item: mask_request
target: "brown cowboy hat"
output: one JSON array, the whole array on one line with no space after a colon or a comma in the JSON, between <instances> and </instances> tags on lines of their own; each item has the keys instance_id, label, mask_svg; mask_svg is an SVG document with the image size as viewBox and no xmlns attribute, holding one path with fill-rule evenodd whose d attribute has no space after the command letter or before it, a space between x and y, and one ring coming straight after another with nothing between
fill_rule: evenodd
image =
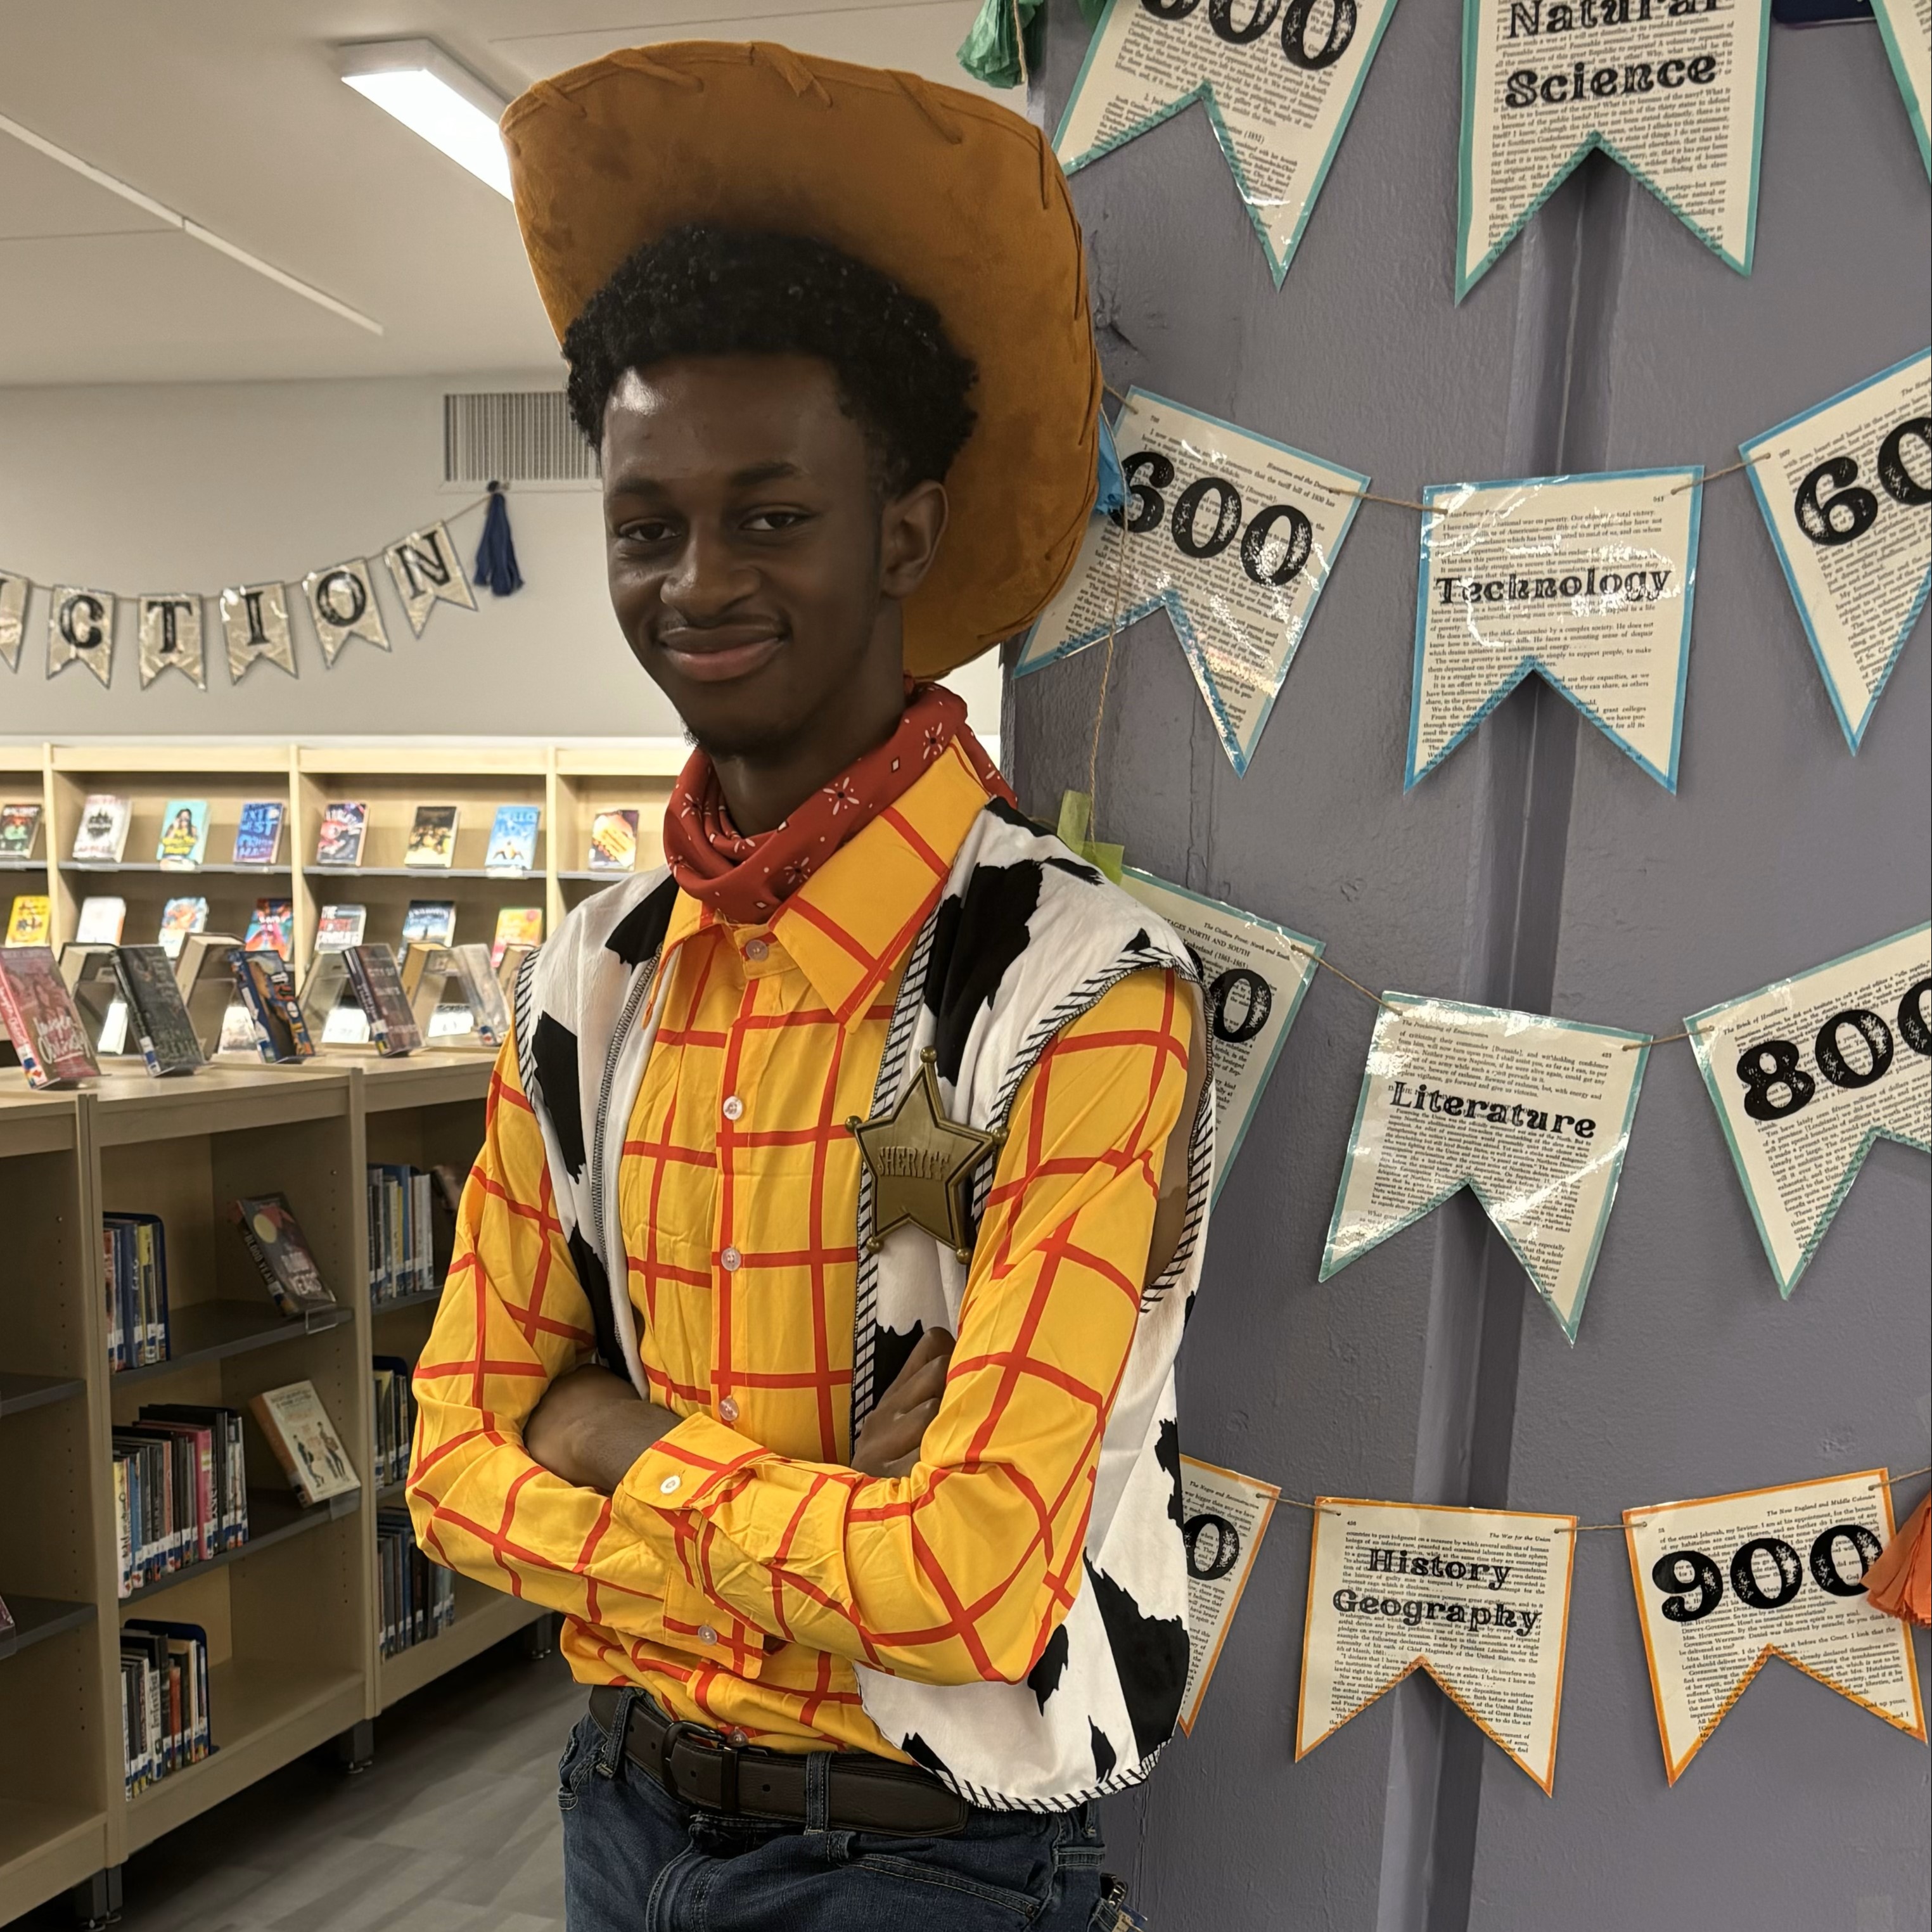
<instances>
[{"instance_id":1,"label":"brown cowboy hat","mask_svg":"<svg viewBox=\"0 0 1932 1932\"><path fill-rule=\"evenodd\" d=\"M509 106L501 122L524 240L542 299L558 336L633 250L680 225L699 221L812 236L866 262L935 307L955 346L976 364L976 427L946 478L952 520L934 567L905 608L905 664L916 676L940 676L1031 622L1071 568L1095 500L1101 372L1090 322L1081 235L1063 176L1047 140L1030 122L986 100L901 73L806 56L769 43L688 42L620 51L536 84Z\"/></svg>"}]
</instances>

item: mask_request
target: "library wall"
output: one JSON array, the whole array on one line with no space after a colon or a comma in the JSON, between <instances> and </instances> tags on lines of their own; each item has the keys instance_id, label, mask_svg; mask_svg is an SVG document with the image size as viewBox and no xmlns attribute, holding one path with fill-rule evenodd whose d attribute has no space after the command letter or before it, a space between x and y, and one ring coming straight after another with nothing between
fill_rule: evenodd
<instances>
[{"instance_id":1,"label":"library wall","mask_svg":"<svg viewBox=\"0 0 1932 1932\"><path fill-rule=\"evenodd\" d=\"M1402 794L1418 538L1413 514L1365 506L1246 778L1234 776L1164 621L1136 626L1119 644L1100 741L1101 832L1147 869L1326 940L1329 958L1369 982L1671 1034L1684 1014L1925 916L1932 673L1922 617L1858 758L1847 753L1743 478L1708 490L1680 794L1673 799L1534 680L1409 796ZM1875 28L1774 32L1755 274L1736 277L1641 187L1593 157L1459 308L1452 301L1460 8L1399 7L1291 273L1276 291L1204 114L1191 110L1075 177L1107 374L1363 470L1392 495L1436 481L1734 458L1737 440L1924 346L1929 263L1927 185ZM1577 1345L1568 1346L1467 1195L1319 1286L1316 1278L1372 1017L1359 994L1318 975L1221 1202L1182 1368L1183 1447L1307 1497L1316 1492L1576 1510L1600 1523L1628 1505L1927 1456L1928 1168L1922 1154L1880 1145L1791 1304L1780 1304L1688 1049L1659 1046ZM1108 1806L1108 1849L1150 1923L1240 1931L1313 1924L1348 1932L1540 1932L1552 1925L1923 1924L1924 1750L1794 1670L1771 1663L1675 1789L1666 1787L1622 1539L1592 1535L1580 1550L1554 1798L1545 1798L1424 1681L1411 1678L1296 1765L1293 1726L1310 1537L1304 1514L1279 1510L1197 1726L1142 1791ZM1064 787L1084 785L1103 653L1093 650L1010 688L1006 747L1024 804L1051 816ZM1035 117L1055 125L1088 38L1073 8L1056 12Z\"/></svg>"}]
</instances>

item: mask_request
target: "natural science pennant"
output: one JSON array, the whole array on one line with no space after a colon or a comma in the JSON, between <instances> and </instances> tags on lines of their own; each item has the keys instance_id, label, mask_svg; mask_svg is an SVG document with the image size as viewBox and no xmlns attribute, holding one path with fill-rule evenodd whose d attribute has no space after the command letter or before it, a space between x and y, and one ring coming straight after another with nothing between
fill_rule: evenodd
<instances>
[{"instance_id":1,"label":"natural science pennant","mask_svg":"<svg viewBox=\"0 0 1932 1932\"><path fill-rule=\"evenodd\" d=\"M1847 743L1855 753L1932 583L1932 349L1903 361L1740 446L1763 517Z\"/></svg>"},{"instance_id":2,"label":"natural science pennant","mask_svg":"<svg viewBox=\"0 0 1932 1932\"><path fill-rule=\"evenodd\" d=\"M1236 772L1244 773L1358 506L1366 477L1136 388L1112 425L1128 490L1124 530L1118 513L1093 518L1070 579L1030 632L1015 670L1022 675L1103 639L1115 629L1164 607Z\"/></svg>"},{"instance_id":3,"label":"natural science pennant","mask_svg":"<svg viewBox=\"0 0 1932 1932\"><path fill-rule=\"evenodd\" d=\"M57 585L50 592L47 675L50 678L74 662L84 664L105 686L111 679L116 599L112 592Z\"/></svg>"},{"instance_id":4,"label":"natural science pennant","mask_svg":"<svg viewBox=\"0 0 1932 1932\"><path fill-rule=\"evenodd\" d=\"M179 671L199 688L206 689L202 600L194 593L147 593L139 598L137 632L140 682L143 689L168 669Z\"/></svg>"},{"instance_id":5,"label":"natural science pennant","mask_svg":"<svg viewBox=\"0 0 1932 1932\"><path fill-rule=\"evenodd\" d=\"M1055 152L1070 174L1198 100L1204 104L1278 287L1285 278L1395 4L1395 0L1110 0L1091 41L1055 138Z\"/></svg>"},{"instance_id":6,"label":"natural science pennant","mask_svg":"<svg viewBox=\"0 0 1932 1932\"><path fill-rule=\"evenodd\" d=\"M477 608L454 545L445 525L440 522L411 533L387 547L382 553L415 636L421 636L436 602L442 600L472 610Z\"/></svg>"},{"instance_id":7,"label":"natural science pennant","mask_svg":"<svg viewBox=\"0 0 1932 1932\"><path fill-rule=\"evenodd\" d=\"M1723 1126L1780 1294L1788 1298L1855 1180L1868 1148L1880 1136L1927 1150L1932 1114L1932 926L1924 925L1686 1018L1685 1028Z\"/></svg>"},{"instance_id":8,"label":"natural science pennant","mask_svg":"<svg viewBox=\"0 0 1932 1932\"><path fill-rule=\"evenodd\" d=\"M1183 1533L1186 1555L1190 1663L1178 1720L1180 1730L1190 1735L1280 1492L1278 1487L1183 1454L1180 1459Z\"/></svg>"},{"instance_id":9,"label":"natural science pennant","mask_svg":"<svg viewBox=\"0 0 1932 1932\"><path fill-rule=\"evenodd\" d=\"M1600 147L1649 188L1730 266L1748 274L1753 252L1770 0L1465 0L1462 112L1456 286L1459 302L1489 268L1534 212L1593 148Z\"/></svg>"},{"instance_id":10,"label":"natural science pennant","mask_svg":"<svg viewBox=\"0 0 1932 1932\"><path fill-rule=\"evenodd\" d=\"M1900 90L1914 136L1928 176L1932 174L1932 138L1928 138L1928 127L1932 125L1932 4L1927 0L1872 0L1889 62Z\"/></svg>"},{"instance_id":11,"label":"natural science pennant","mask_svg":"<svg viewBox=\"0 0 1932 1932\"><path fill-rule=\"evenodd\" d=\"M237 682L258 662L274 662L292 676L297 676L284 586L276 583L224 589L219 600L231 682Z\"/></svg>"},{"instance_id":12,"label":"natural science pennant","mask_svg":"<svg viewBox=\"0 0 1932 1932\"><path fill-rule=\"evenodd\" d=\"M373 580L366 561L353 558L332 567L310 573L304 580L304 592L322 646L326 667L332 668L343 647L352 638L359 638L387 652L390 647L375 595Z\"/></svg>"},{"instance_id":13,"label":"natural science pennant","mask_svg":"<svg viewBox=\"0 0 1932 1932\"><path fill-rule=\"evenodd\" d=\"M1540 674L1652 777L1676 791L1688 667L1703 472L1696 467L1426 487L1418 585L1414 667L1406 789L1438 765L1532 671Z\"/></svg>"},{"instance_id":14,"label":"natural science pennant","mask_svg":"<svg viewBox=\"0 0 1932 1932\"><path fill-rule=\"evenodd\" d=\"M1389 992L1378 1018L1319 1276L1324 1280L1429 1213L1465 1185L1472 1190L1574 1342L1596 1258L1613 1202L1648 1051L1648 1036L1493 1008Z\"/></svg>"},{"instance_id":15,"label":"natural science pennant","mask_svg":"<svg viewBox=\"0 0 1932 1932\"><path fill-rule=\"evenodd\" d=\"M1668 1780L1674 1784L1769 1657L1774 1654L1921 1742L1927 1736L1914 1656L1906 1626L1866 1603L1863 1576L1894 1534L1887 1472L1880 1469L1722 1496L1625 1510L1626 1538Z\"/></svg>"},{"instance_id":16,"label":"natural science pennant","mask_svg":"<svg viewBox=\"0 0 1932 1932\"><path fill-rule=\"evenodd\" d=\"M1318 1497L1316 1504L1296 1743L1298 1760L1414 1670L1421 1669L1547 1795L1552 1791L1576 1517Z\"/></svg>"},{"instance_id":17,"label":"natural science pennant","mask_svg":"<svg viewBox=\"0 0 1932 1932\"><path fill-rule=\"evenodd\" d=\"M1124 868L1121 880L1126 890L1174 928L1201 970L1210 1040L1210 1066L1214 1084L1216 1167L1211 1198L1217 1200L1316 968L1322 943L1133 869Z\"/></svg>"}]
</instances>

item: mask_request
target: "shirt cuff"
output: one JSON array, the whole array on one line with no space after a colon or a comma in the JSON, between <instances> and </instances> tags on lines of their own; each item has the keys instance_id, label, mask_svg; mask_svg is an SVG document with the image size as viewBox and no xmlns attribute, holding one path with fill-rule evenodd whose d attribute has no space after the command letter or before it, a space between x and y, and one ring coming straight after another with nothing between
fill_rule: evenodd
<instances>
[{"instance_id":1,"label":"shirt cuff","mask_svg":"<svg viewBox=\"0 0 1932 1932\"><path fill-rule=\"evenodd\" d=\"M654 1515L706 1509L746 1472L772 1457L774 1453L701 1412L685 1418L644 1454L628 1472L616 1494L616 1502L628 1514L641 1510Z\"/></svg>"}]
</instances>

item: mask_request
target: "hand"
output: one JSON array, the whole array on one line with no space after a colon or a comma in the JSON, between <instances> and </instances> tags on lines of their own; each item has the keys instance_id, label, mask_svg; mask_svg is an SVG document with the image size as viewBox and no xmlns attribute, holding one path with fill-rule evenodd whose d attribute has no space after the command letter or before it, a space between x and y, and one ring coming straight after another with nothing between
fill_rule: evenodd
<instances>
[{"instance_id":1,"label":"hand","mask_svg":"<svg viewBox=\"0 0 1932 1932\"><path fill-rule=\"evenodd\" d=\"M854 1447L851 1466L862 1474L880 1478L907 1474L917 1461L923 1434L939 1408L955 1341L955 1336L940 1328L924 1332L913 1348L901 1371L865 1420Z\"/></svg>"},{"instance_id":2,"label":"hand","mask_svg":"<svg viewBox=\"0 0 1932 1932\"><path fill-rule=\"evenodd\" d=\"M639 1457L677 1423L672 1412L639 1398L628 1382L592 1364L560 1377L552 1383L524 1425L524 1447L532 1460L566 1483L608 1495L613 1493Z\"/></svg>"}]
</instances>

